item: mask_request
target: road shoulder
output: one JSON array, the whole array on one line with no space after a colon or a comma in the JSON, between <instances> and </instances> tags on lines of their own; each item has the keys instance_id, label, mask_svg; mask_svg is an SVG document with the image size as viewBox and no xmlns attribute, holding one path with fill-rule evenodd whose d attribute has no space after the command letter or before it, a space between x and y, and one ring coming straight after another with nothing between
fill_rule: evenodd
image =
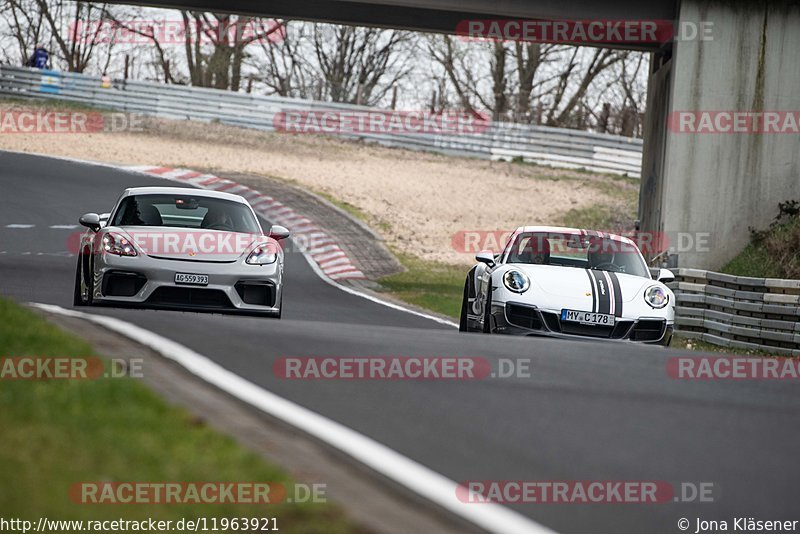
<instances>
[{"instance_id":1,"label":"road shoulder","mask_svg":"<svg viewBox=\"0 0 800 534\"><path fill-rule=\"evenodd\" d=\"M388 534L414 532L460 533L479 532L474 526L450 515L301 432L236 400L197 378L176 364L165 360L150 349L82 320L46 313L38 310L52 323L86 340L100 353L112 358L140 358L143 362L143 382L169 403L186 409L200 422L231 436L243 445L287 471L294 479L307 484L326 483L329 497L355 522L363 527L362 532Z\"/></svg>"}]
</instances>

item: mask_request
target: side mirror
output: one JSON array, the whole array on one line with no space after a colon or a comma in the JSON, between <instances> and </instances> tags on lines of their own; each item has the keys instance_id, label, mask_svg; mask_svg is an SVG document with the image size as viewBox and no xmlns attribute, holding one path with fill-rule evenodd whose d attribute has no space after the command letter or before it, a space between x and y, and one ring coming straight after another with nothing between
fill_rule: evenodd
<instances>
[{"instance_id":1,"label":"side mirror","mask_svg":"<svg viewBox=\"0 0 800 534\"><path fill-rule=\"evenodd\" d=\"M99 218L101 226L106 226L110 217L110 213L103 213L99 215Z\"/></svg>"},{"instance_id":2,"label":"side mirror","mask_svg":"<svg viewBox=\"0 0 800 534\"><path fill-rule=\"evenodd\" d=\"M101 227L99 214L93 213L86 213L79 218L79 223L84 226L94 231L100 230L98 229Z\"/></svg>"},{"instance_id":3,"label":"side mirror","mask_svg":"<svg viewBox=\"0 0 800 534\"><path fill-rule=\"evenodd\" d=\"M269 237L270 237L276 240L280 240L288 238L290 235L290 231L286 228L282 226L278 225L272 225L269 231Z\"/></svg>"},{"instance_id":4,"label":"side mirror","mask_svg":"<svg viewBox=\"0 0 800 534\"><path fill-rule=\"evenodd\" d=\"M482 251L477 253L475 257L476 260L489 266L489 267L493 267L495 264L495 259L494 255L490 252L486 251Z\"/></svg>"},{"instance_id":5,"label":"side mirror","mask_svg":"<svg viewBox=\"0 0 800 534\"><path fill-rule=\"evenodd\" d=\"M658 270L657 280L665 284L675 281L675 275L671 271L667 269L662 268Z\"/></svg>"}]
</instances>

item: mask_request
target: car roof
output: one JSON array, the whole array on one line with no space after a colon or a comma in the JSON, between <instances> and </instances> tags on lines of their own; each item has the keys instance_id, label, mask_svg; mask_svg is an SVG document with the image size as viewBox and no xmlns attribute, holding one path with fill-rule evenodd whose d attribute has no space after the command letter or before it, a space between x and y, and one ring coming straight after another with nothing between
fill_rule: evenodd
<instances>
[{"instance_id":1,"label":"car roof","mask_svg":"<svg viewBox=\"0 0 800 534\"><path fill-rule=\"evenodd\" d=\"M514 235L531 232L555 233L574 234L583 234L589 236L603 237L618 240L622 242L635 245L635 242L628 238L620 235L608 232L603 232L595 230L550 226L521 226L515 231Z\"/></svg>"},{"instance_id":2,"label":"car roof","mask_svg":"<svg viewBox=\"0 0 800 534\"><path fill-rule=\"evenodd\" d=\"M136 195L156 195L160 194L169 195L190 195L196 197L218 198L246 204L248 203L244 198L238 195L216 191L198 189L194 188L174 187L136 187L134 188L127 188L122 195L124 197Z\"/></svg>"}]
</instances>

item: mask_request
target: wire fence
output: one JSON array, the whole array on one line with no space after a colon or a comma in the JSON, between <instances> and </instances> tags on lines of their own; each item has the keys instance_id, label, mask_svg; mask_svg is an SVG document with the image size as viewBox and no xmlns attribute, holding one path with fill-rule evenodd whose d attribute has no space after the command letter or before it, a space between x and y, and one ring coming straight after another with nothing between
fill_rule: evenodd
<instances>
[{"instance_id":1,"label":"wire fence","mask_svg":"<svg viewBox=\"0 0 800 534\"><path fill-rule=\"evenodd\" d=\"M144 114L161 118L213 122L266 131L281 130L287 114L327 114L339 121L351 120L354 115L385 114L394 112L370 107L234 92L222 90L130 80L114 80L75 73L43 70L0 65L0 95L16 97L65 100L96 107ZM337 135L393 147L494 160L515 160L561 168L580 169L639 178L642 158L642 140L638 139L576 130L477 119L473 133L458 132L445 129L439 132L423 131L352 130L341 122L330 129Z\"/></svg>"}]
</instances>

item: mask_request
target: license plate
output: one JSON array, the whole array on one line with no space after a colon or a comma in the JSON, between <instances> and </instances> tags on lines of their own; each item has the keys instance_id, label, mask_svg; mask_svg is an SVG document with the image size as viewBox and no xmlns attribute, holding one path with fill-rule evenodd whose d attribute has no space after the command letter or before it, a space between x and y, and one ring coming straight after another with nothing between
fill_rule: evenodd
<instances>
[{"instance_id":1,"label":"license plate","mask_svg":"<svg viewBox=\"0 0 800 534\"><path fill-rule=\"evenodd\" d=\"M208 275L193 274L179 273L175 273L175 284L201 285L203 286L208 285Z\"/></svg>"},{"instance_id":2,"label":"license plate","mask_svg":"<svg viewBox=\"0 0 800 534\"><path fill-rule=\"evenodd\" d=\"M615 316L610 314L562 309L561 316L561 321L574 322L584 324L606 326L613 326L615 323Z\"/></svg>"}]
</instances>

